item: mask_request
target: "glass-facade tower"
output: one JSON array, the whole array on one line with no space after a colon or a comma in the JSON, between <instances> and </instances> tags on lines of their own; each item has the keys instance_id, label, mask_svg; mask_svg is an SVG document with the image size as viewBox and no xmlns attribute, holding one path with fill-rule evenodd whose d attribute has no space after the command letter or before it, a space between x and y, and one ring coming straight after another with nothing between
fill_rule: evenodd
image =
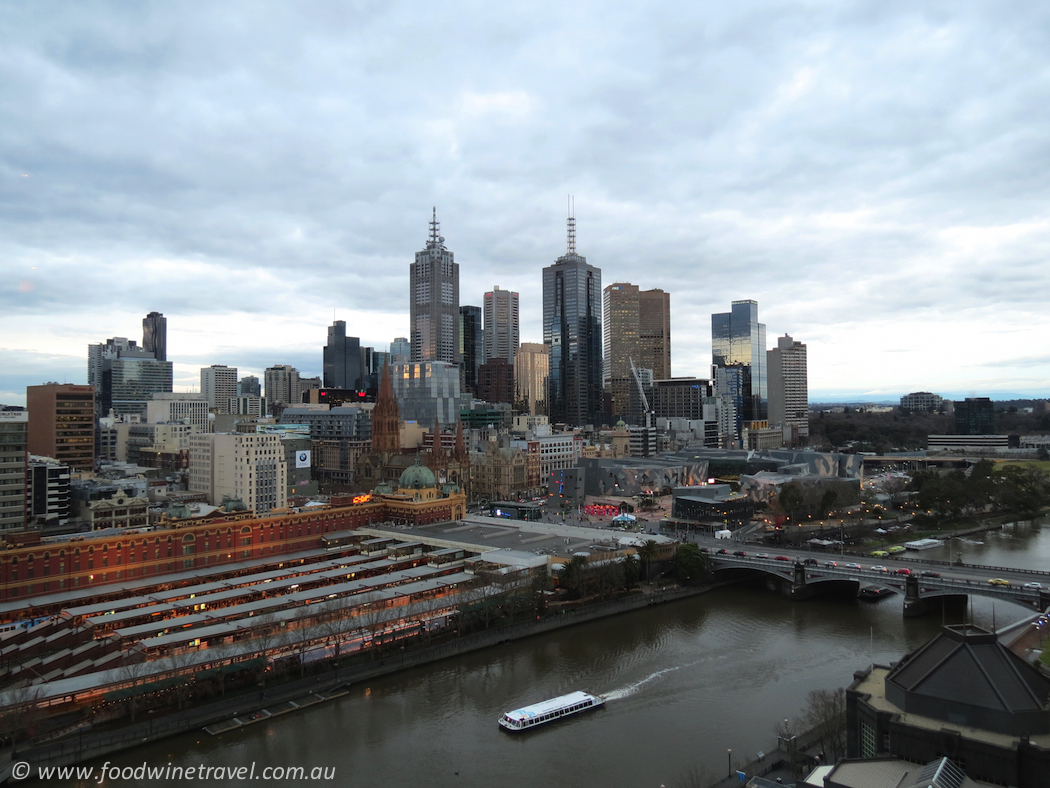
<instances>
[{"instance_id":1,"label":"glass-facade tower","mask_svg":"<svg viewBox=\"0 0 1050 788\"><path fill-rule=\"evenodd\" d=\"M602 425L602 338L601 311L602 305L601 270L587 263L575 250L575 219L570 217L568 251L551 265L543 269L543 342L550 347L548 411L551 422L579 426L589 424L597 426Z\"/></svg>"},{"instance_id":2,"label":"glass-facade tower","mask_svg":"<svg viewBox=\"0 0 1050 788\"><path fill-rule=\"evenodd\" d=\"M731 312L712 314L712 363L716 370L734 368L739 370L733 375L737 379L732 388L737 391L735 403L739 422L767 421L768 398L766 360L766 326L758 322L758 303L753 300L732 301Z\"/></svg>"},{"instance_id":3,"label":"glass-facade tower","mask_svg":"<svg viewBox=\"0 0 1050 788\"><path fill-rule=\"evenodd\" d=\"M327 343L323 350L323 383L325 388L348 389L359 389L366 388L366 371L364 367L364 352L361 347L359 338L346 336L346 321L337 320L328 328Z\"/></svg>"},{"instance_id":4,"label":"glass-facade tower","mask_svg":"<svg viewBox=\"0 0 1050 788\"><path fill-rule=\"evenodd\" d=\"M459 325L459 338L462 367L461 382L461 388L475 395L477 391L478 371L484 360L484 344L483 315L481 307L463 304L460 308Z\"/></svg>"}]
</instances>

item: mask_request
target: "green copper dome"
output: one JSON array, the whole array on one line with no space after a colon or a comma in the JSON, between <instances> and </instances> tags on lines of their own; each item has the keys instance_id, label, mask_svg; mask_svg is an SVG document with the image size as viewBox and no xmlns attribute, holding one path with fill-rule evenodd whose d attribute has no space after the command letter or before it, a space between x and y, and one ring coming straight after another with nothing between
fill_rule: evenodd
<instances>
[{"instance_id":1,"label":"green copper dome","mask_svg":"<svg viewBox=\"0 0 1050 788\"><path fill-rule=\"evenodd\" d=\"M394 493L393 489L389 482L382 481L375 485L373 492L375 494L380 494L389 495Z\"/></svg>"},{"instance_id":2,"label":"green copper dome","mask_svg":"<svg viewBox=\"0 0 1050 788\"><path fill-rule=\"evenodd\" d=\"M417 457L414 464L406 469L401 475L399 481L399 489L424 489L436 487L436 480L432 471L428 468L419 464L419 458Z\"/></svg>"}]
</instances>

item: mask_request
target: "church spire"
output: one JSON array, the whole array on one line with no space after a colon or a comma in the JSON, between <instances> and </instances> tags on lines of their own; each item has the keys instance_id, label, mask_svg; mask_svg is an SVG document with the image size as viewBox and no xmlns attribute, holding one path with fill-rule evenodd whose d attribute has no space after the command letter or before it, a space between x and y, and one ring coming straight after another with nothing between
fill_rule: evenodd
<instances>
[{"instance_id":1,"label":"church spire","mask_svg":"<svg viewBox=\"0 0 1050 788\"><path fill-rule=\"evenodd\" d=\"M392 382L389 361L385 361L383 368L378 395L372 413L372 451L378 453L390 453L400 451L400 416L397 400L393 392Z\"/></svg>"}]
</instances>

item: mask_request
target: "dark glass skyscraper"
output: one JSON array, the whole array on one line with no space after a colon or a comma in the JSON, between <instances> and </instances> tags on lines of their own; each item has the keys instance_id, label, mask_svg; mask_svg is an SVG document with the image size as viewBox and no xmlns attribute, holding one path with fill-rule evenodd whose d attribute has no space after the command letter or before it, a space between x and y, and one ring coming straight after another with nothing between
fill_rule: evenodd
<instances>
[{"instance_id":1,"label":"dark glass skyscraper","mask_svg":"<svg viewBox=\"0 0 1050 788\"><path fill-rule=\"evenodd\" d=\"M602 332L601 317L602 301L601 272L575 251L575 219L568 218L568 252L556 260L554 264L543 269L543 342L550 347L548 412L552 423L562 422L574 426L589 424L599 426L602 422Z\"/></svg>"},{"instance_id":2,"label":"dark glass skyscraper","mask_svg":"<svg viewBox=\"0 0 1050 788\"><path fill-rule=\"evenodd\" d=\"M468 305L462 305L459 310L459 346L462 362L461 389L477 394L478 371L484 360L484 344L483 315L481 307Z\"/></svg>"},{"instance_id":3,"label":"dark glass skyscraper","mask_svg":"<svg viewBox=\"0 0 1050 788\"><path fill-rule=\"evenodd\" d=\"M336 320L328 329L327 343L323 352L323 382L325 388L348 389L358 389L365 388L365 379L364 357L359 338L346 336L346 321Z\"/></svg>"},{"instance_id":4,"label":"dark glass skyscraper","mask_svg":"<svg viewBox=\"0 0 1050 788\"><path fill-rule=\"evenodd\" d=\"M142 322L143 328L143 349L159 361L166 361L166 319L161 312L149 312Z\"/></svg>"},{"instance_id":5,"label":"dark glass skyscraper","mask_svg":"<svg viewBox=\"0 0 1050 788\"><path fill-rule=\"evenodd\" d=\"M740 393L736 394L737 423L767 420L768 400L766 362L766 326L758 322L758 303L753 300L732 301L731 313L712 313L712 364L717 369L738 369L733 377L738 381L733 388Z\"/></svg>"}]
</instances>

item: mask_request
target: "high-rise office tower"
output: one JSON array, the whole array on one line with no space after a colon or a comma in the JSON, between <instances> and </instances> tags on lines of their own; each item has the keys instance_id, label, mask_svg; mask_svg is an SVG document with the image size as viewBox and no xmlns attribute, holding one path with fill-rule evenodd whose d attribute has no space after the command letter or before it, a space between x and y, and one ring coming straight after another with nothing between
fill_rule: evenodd
<instances>
[{"instance_id":1,"label":"high-rise office tower","mask_svg":"<svg viewBox=\"0 0 1050 788\"><path fill-rule=\"evenodd\" d=\"M248 375L240 379L238 386L238 396L248 396L261 397L261 388L259 378L253 375Z\"/></svg>"},{"instance_id":2,"label":"high-rise office tower","mask_svg":"<svg viewBox=\"0 0 1050 788\"><path fill-rule=\"evenodd\" d=\"M0 410L0 531L23 528L25 524L27 476L27 432L28 412L22 411Z\"/></svg>"},{"instance_id":3,"label":"high-rise office tower","mask_svg":"<svg viewBox=\"0 0 1050 788\"><path fill-rule=\"evenodd\" d=\"M407 337L396 337L390 344L389 350L390 356L390 363L394 365L408 363L411 361L411 343Z\"/></svg>"},{"instance_id":4,"label":"high-rise office tower","mask_svg":"<svg viewBox=\"0 0 1050 788\"><path fill-rule=\"evenodd\" d=\"M548 394L550 346L540 343L521 343L518 349L513 372L514 380L515 400L527 402L530 415L547 415L546 398Z\"/></svg>"},{"instance_id":5,"label":"high-rise office tower","mask_svg":"<svg viewBox=\"0 0 1050 788\"><path fill-rule=\"evenodd\" d=\"M543 270L543 321L544 341L550 348L548 399L548 410L552 424L562 422L574 426L589 424L597 426L602 423L602 338L601 315L601 271L576 252L575 219L569 215L567 253Z\"/></svg>"},{"instance_id":6,"label":"high-rise office tower","mask_svg":"<svg viewBox=\"0 0 1050 788\"><path fill-rule=\"evenodd\" d=\"M782 427L786 444L793 446L802 443L809 434L807 346L786 334L778 339L777 347L767 351L768 397L768 414L770 426Z\"/></svg>"},{"instance_id":7,"label":"high-rise office tower","mask_svg":"<svg viewBox=\"0 0 1050 788\"><path fill-rule=\"evenodd\" d=\"M301 390L299 379L299 371L289 365L275 365L264 370L264 388L267 401L271 406L279 404L300 404Z\"/></svg>"},{"instance_id":8,"label":"high-rise office tower","mask_svg":"<svg viewBox=\"0 0 1050 788\"><path fill-rule=\"evenodd\" d=\"M237 368L220 365L213 365L207 368L200 368L200 384L201 398L206 399L209 407L219 413L229 413L229 399L237 397L238 385L238 372Z\"/></svg>"},{"instance_id":9,"label":"high-rise office tower","mask_svg":"<svg viewBox=\"0 0 1050 788\"><path fill-rule=\"evenodd\" d=\"M337 319L328 329L327 343L323 351L323 384L325 388L350 389L366 389L365 380L367 374L364 366L364 352L357 337L347 337L346 332L346 322Z\"/></svg>"},{"instance_id":10,"label":"high-rise office tower","mask_svg":"<svg viewBox=\"0 0 1050 788\"><path fill-rule=\"evenodd\" d=\"M459 269L452 252L445 247L444 238L440 235L435 207L430 226L430 233L425 249L415 253L415 262L410 265L410 311L412 362L439 361L457 364L461 362L459 347Z\"/></svg>"},{"instance_id":11,"label":"high-rise office tower","mask_svg":"<svg viewBox=\"0 0 1050 788\"><path fill-rule=\"evenodd\" d=\"M459 335L461 362L461 388L476 395L479 368L484 361L484 336L482 310L479 306L463 305L460 309Z\"/></svg>"},{"instance_id":12,"label":"high-rise office tower","mask_svg":"<svg viewBox=\"0 0 1050 788\"><path fill-rule=\"evenodd\" d=\"M77 470L92 470L95 451L95 390L90 386L49 383L42 385L26 387L28 417L28 450L30 454L48 457Z\"/></svg>"},{"instance_id":13,"label":"high-rise office tower","mask_svg":"<svg viewBox=\"0 0 1050 788\"><path fill-rule=\"evenodd\" d=\"M145 416L146 405L154 393L172 391L173 373L173 362L156 359L154 355L123 337L116 337L104 343L89 346L88 371L88 384L96 388L96 416L107 416L111 409L115 415L136 415Z\"/></svg>"},{"instance_id":14,"label":"high-rise office tower","mask_svg":"<svg viewBox=\"0 0 1050 788\"><path fill-rule=\"evenodd\" d=\"M744 422L767 421L766 326L758 322L758 303L753 300L732 301L731 312L712 314L712 360L718 382L718 369L737 370L728 377L733 379L725 388L734 393L738 427Z\"/></svg>"},{"instance_id":15,"label":"high-rise office tower","mask_svg":"<svg viewBox=\"0 0 1050 788\"><path fill-rule=\"evenodd\" d=\"M519 343L519 322L518 293L501 289L496 285L493 290L484 294L484 336L485 362L498 358L506 359L509 364L513 364Z\"/></svg>"},{"instance_id":16,"label":"high-rise office tower","mask_svg":"<svg viewBox=\"0 0 1050 788\"><path fill-rule=\"evenodd\" d=\"M629 283L614 283L603 290L604 382L606 393L610 395L613 418L624 418L630 423L639 423L637 409L629 419L631 396L637 397L637 384L631 372L632 360L637 370L651 370L653 379L667 379L670 375L670 339L669 294L659 289L640 291L638 287Z\"/></svg>"},{"instance_id":17,"label":"high-rise office tower","mask_svg":"<svg viewBox=\"0 0 1050 788\"><path fill-rule=\"evenodd\" d=\"M158 361L166 361L166 319L161 312L149 312L142 322L143 330L142 348L151 355Z\"/></svg>"}]
</instances>

